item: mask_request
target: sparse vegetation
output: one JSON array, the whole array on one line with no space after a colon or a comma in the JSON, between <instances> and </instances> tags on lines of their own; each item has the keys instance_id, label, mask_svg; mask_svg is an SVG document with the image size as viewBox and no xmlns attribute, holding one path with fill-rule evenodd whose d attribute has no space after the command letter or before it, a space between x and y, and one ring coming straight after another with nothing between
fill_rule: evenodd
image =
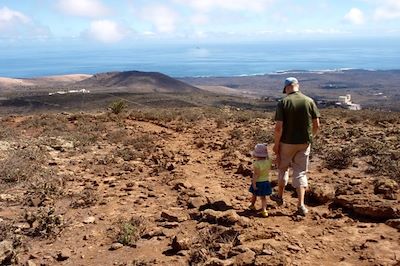
<instances>
[{"instance_id":1,"label":"sparse vegetation","mask_svg":"<svg viewBox=\"0 0 400 266\"><path fill-rule=\"evenodd\" d=\"M60 234L66 225L63 216L60 214L55 214L55 207L41 207L34 211L29 211L25 212L24 217L25 221L30 224L30 228L27 232L29 236L43 238L51 238L55 237Z\"/></svg>"},{"instance_id":2,"label":"sparse vegetation","mask_svg":"<svg viewBox=\"0 0 400 266\"><path fill-rule=\"evenodd\" d=\"M214 225L204 229L200 231L198 236L194 244L191 252L189 261L189 265L199 265L207 261L207 259L215 257L217 253L220 249L222 245L227 245L229 249L231 249L238 244L238 240L239 232L233 229L229 229L219 226Z\"/></svg>"},{"instance_id":3,"label":"sparse vegetation","mask_svg":"<svg viewBox=\"0 0 400 266\"><path fill-rule=\"evenodd\" d=\"M70 206L73 208L85 208L93 206L98 202L99 198L99 196L95 188L85 188L79 193L78 193L76 198L71 202Z\"/></svg>"},{"instance_id":4,"label":"sparse vegetation","mask_svg":"<svg viewBox=\"0 0 400 266\"><path fill-rule=\"evenodd\" d=\"M118 242L124 245L129 246L134 246L137 241L144 235L146 228L145 219L142 217L133 217L127 220L122 220L118 222L117 227L117 233L116 237Z\"/></svg>"},{"instance_id":5,"label":"sparse vegetation","mask_svg":"<svg viewBox=\"0 0 400 266\"><path fill-rule=\"evenodd\" d=\"M123 100L118 100L113 102L112 102L109 107L109 108L113 114L119 114L128 107L125 101Z\"/></svg>"},{"instance_id":6,"label":"sparse vegetation","mask_svg":"<svg viewBox=\"0 0 400 266\"><path fill-rule=\"evenodd\" d=\"M353 161L354 155L352 151L351 147L340 148L342 149L333 150L331 151L326 153L324 160L325 162L325 166L329 169L345 169L349 167Z\"/></svg>"},{"instance_id":7,"label":"sparse vegetation","mask_svg":"<svg viewBox=\"0 0 400 266\"><path fill-rule=\"evenodd\" d=\"M243 173L251 170L249 152L256 143L268 143L271 149L273 138L272 113L226 107L187 107L181 108L147 108L127 109L117 115L111 112L48 114L41 116L2 118L0 122L16 130L18 138L7 134L0 156L0 176L1 184L0 211L7 214L0 222L0 241L7 239L18 245L30 244L30 252L22 251L23 260L31 254L41 254L38 250L48 248L52 253L64 247L62 243L71 243L73 264L81 254L88 257L80 259L89 265L92 258L86 252L88 246L125 245L138 249L122 248L124 252L132 252L132 259L112 262L117 265L143 265L183 263L194 265L201 265L212 258L230 262L248 249L246 244L271 241L272 245L266 244L247 251L258 258L273 257L264 253L284 254L270 264L287 263L286 259L301 258L305 253L301 250L307 245L317 245L314 237L296 241L290 224L297 218L290 215L294 208L294 199L287 197L288 205L284 207L289 216L272 216L279 212L275 207L270 208L271 217L267 227L259 226L259 218L239 209L247 207L247 191L249 180ZM388 214L398 200L398 189L389 177L399 182L400 159L397 120L375 117L370 113L360 113L360 118L354 113L342 110L323 112L322 131L313 143L310 184L319 184L315 195L329 189L336 204L340 195L347 199L366 199L366 203L356 201L357 206L380 204L372 207L367 211L388 207L381 213ZM336 225L358 226L356 216L349 225L345 208L331 209L332 198L329 203L316 207L322 214L312 211L309 218L299 221L306 227L315 227L317 232L332 232L333 240L346 234L336 230ZM208 195L221 195L221 201L226 204L232 201L238 219L244 219L246 225L239 222L230 227L218 226L197 218L202 212L197 211L214 199ZM346 251L341 251L342 246L333 241L327 244L339 254L357 261L361 253L351 248L372 238L376 235L367 232L358 236L363 241L350 240L345 245ZM175 235L189 246L178 251L172 256L160 254L168 250L170 241ZM169 219L160 219L160 210L171 211ZM141 257L154 247L155 256ZM178 236L185 235L190 230L190 242ZM383 184L373 181L372 176L379 180L389 180ZM52 130L58 120L65 124ZM42 257L38 255L33 261L41 263ZM288 252L288 245L297 246ZM387 240L391 245L396 246L395 241ZM21 217L20 209L27 210ZM255 226L264 232L254 231ZM389 231L380 233L386 237Z\"/></svg>"},{"instance_id":8,"label":"sparse vegetation","mask_svg":"<svg viewBox=\"0 0 400 266\"><path fill-rule=\"evenodd\" d=\"M42 166L45 161L45 154L39 147L35 146L26 146L16 150L12 150L7 153L6 158L0 161L0 182L12 184L13 183L19 183L35 176L42 170Z\"/></svg>"}]
</instances>

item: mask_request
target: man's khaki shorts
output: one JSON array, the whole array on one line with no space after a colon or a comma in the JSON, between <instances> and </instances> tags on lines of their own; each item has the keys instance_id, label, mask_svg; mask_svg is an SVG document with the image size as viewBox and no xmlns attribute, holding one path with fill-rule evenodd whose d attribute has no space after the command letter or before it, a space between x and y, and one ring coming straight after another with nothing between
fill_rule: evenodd
<instances>
[{"instance_id":1,"label":"man's khaki shorts","mask_svg":"<svg viewBox=\"0 0 400 266\"><path fill-rule=\"evenodd\" d=\"M310 149L310 144L290 144L280 143L280 156L278 170L278 180L280 181L284 180L286 186L288 182L289 176L289 172L288 168L290 167L293 169L292 184L294 188L304 187L308 187L308 183L306 173L308 170L309 159Z\"/></svg>"}]
</instances>

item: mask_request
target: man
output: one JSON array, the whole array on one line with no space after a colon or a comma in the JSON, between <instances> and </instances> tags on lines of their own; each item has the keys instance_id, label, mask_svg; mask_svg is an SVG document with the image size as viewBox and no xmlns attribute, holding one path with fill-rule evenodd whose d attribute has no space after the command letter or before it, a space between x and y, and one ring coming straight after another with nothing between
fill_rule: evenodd
<instances>
[{"instance_id":1,"label":"man","mask_svg":"<svg viewBox=\"0 0 400 266\"><path fill-rule=\"evenodd\" d=\"M313 137L317 134L319 127L319 120L320 114L313 100L303 94L299 90L299 83L296 78L290 77L285 80L283 92L287 95L278 103L275 116L276 125L275 126L274 145L273 150L277 157L278 172L278 193L271 196L272 200L276 201L279 205L283 204L283 193L289 177L288 170L289 166L293 168L292 185L297 190L298 200L298 213L304 216L309 212L304 204L304 199L305 191L308 186L306 173L308 169L308 165L310 150L310 146Z\"/></svg>"}]
</instances>

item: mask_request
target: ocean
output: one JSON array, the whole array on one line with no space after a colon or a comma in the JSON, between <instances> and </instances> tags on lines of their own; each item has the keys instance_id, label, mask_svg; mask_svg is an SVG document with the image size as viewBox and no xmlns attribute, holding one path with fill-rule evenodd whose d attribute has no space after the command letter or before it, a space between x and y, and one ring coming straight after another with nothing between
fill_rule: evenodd
<instances>
[{"instance_id":1,"label":"ocean","mask_svg":"<svg viewBox=\"0 0 400 266\"><path fill-rule=\"evenodd\" d=\"M274 73L288 71L326 71L338 69L357 69L380 70L400 69L400 39L386 40L362 40L288 41L273 41L219 44L196 43L186 44L127 44L118 48L105 46L94 48L88 46L70 45L22 46L16 47L10 46L0 49L0 77L8 77L23 78L80 73L91 74L102 72L132 70L161 72L174 77L244 76Z\"/></svg>"}]
</instances>

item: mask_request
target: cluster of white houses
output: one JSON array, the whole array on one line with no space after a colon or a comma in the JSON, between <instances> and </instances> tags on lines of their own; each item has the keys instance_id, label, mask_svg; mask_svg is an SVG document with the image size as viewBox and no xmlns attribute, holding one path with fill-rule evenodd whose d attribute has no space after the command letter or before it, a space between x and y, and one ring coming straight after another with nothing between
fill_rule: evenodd
<instances>
[{"instance_id":1,"label":"cluster of white houses","mask_svg":"<svg viewBox=\"0 0 400 266\"><path fill-rule=\"evenodd\" d=\"M76 94L78 93L83 94L90 93L90 91L85 89L82 89L78 90L73 90L63 91L51 92L49 93L50 97L52 95L58 94L60 95L67 94Z\"/></svg>"},{"instance_id":2,"label":"cluster of white houses","mask_svg":"<svg viewBox=\"0 0 400 266\"><path fill-rule=\"evenodd\" d=\"M338 98L338 102L335 103L336 106L339 107L351 110L361 110L361 105L359 104L352 103L351 98L351 96L352 95L348 94L344 96L339 96Z\"/></svg>"}]
</instances>

